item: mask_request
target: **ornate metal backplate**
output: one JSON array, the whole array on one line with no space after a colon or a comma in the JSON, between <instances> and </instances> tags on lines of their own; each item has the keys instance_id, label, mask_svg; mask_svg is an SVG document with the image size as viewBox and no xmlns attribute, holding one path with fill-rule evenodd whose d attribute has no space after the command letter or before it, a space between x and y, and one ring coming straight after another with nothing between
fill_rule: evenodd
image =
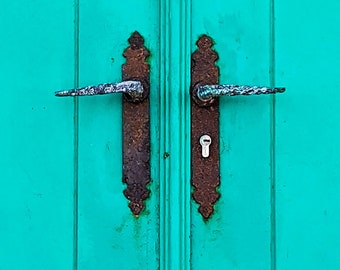
<instances>
[{"instance_id":1,"label":"ornate metal backplate","mask_svg":"<svg viewBox=\"0 0 340 270\"><path fill-rule=\"evenodd\" d=\"M191 162L192 184L194 187L193 198L199 205L199 211L205 219L208 219L214 211L214 205L220 196L215 189L220 185L219 164L219 102L217 98L205 103L197 98L195 88L198 85L214 85L219 83L219 69L214 65L218 57L217 53L211 49L213 43L210 37L203 35L198 39L197 43L198 49L192 54L191 65L191 156ZM208 157L202 157L202 147L199 141L202 135L207 135L211 137L211 143Z\"/></svg>"},{"instance_id":2,"label":"ornate metal backplate","mask_svg":"<svg viewBox=\"0 0 340 270\"><path fill-rule=\"evenodd\" d=\"M125 50L123 55L126 59L126 63L122 67L122 77L123 81L133 80L142 82L144 91L141 100L136 101L131 99L130 95L124 95L123 102L123 182L127 184L124 194L130 202L129 206L134 215L138 216L145 207L144 200L149 197L150 192L146 187L150 180L150 123L149 108L150 72L150 66L146 63L146 59L150 54L148 50L144 47L144 39L136 30L129 39L130 46Z\"/></svg>"}]
</instances>

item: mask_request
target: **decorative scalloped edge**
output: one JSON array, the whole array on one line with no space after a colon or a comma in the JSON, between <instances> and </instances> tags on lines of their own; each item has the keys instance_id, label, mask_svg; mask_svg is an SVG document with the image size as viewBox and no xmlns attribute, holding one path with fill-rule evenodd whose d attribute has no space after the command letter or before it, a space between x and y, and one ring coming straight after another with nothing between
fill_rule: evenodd
<instances>
[{"instance_id":1,"label":"decorative scalloped edge","mask_svg":"<svg viewBox=\"0 0 340 270\"><path fill-rule=\"evenodd\" d=\"M211 38L206 35L202 35L198 40L196 44L199 48L192 54L191 73L191 94L192 98L191 105L191 138L192 150L191 155L192 165L192 185L194 186L193 197L195 201L199 204L199 211L204 219L208 219L214 211L214 205L221 195L215 189L220 185L219 164L219 105L218 98L207 104L203 104L197 101L195 86L199 84L218 84L219 76L219 71L215 63L218 58L217 53L211 49L213 42ZM209 135L213 139L210 148L210 155L207 159L201 156L201 146L198 139L205 134Z\"/></svg>"},{"instance_id":2,"label":"decorative scalloped edge","mask_svg":"<svg viewBox=\"0 0 340 270\"><path fill-rule=\"evenodd\" d=\"M134 215L137 216L144 210L145 206L144 201L149 197L150 191L146 186L150 181L150 133L149 96L150 74L150 66L146 63L146 59L150 54L148 50L144 47L144 39L136 30L129 39L130 46L125 50L123 55L126 59L126 63L122 67L122 75L123 81L132 80L137 80L142 82L143 88L143 95L142 99L137 101L133 100L126 94L123 99L123 181L127 186L123 193L129 201L129 207Z\"/></svg>"}]
</instances>

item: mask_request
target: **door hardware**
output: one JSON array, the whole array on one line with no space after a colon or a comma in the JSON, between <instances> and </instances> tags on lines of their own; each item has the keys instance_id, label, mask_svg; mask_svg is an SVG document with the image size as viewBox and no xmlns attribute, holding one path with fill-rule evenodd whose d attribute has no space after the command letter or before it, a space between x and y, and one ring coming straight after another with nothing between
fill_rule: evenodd
<instances>
[{"instance_id":1,"label":"door hardware","mask_svg":"<svg viewBox=\"0 0 340 270\"><path fill-rule=\"evenodd\" d=\"M199 204L199 211L204 219L208 219L212 214L214 210L214 205L220 196L216 189L220 184L220 166L219 143L219 96L224 95L230 96L241 95L252 95L281 93L285 91L285 88L276 88L252 86L224 85L219 85L219 70L215 63L218 58L217 53L211 48L213 45L212 39L206 35L202 35L198 40L196 44L198 48L192 55L191 62L191 87L190 91L191 97L191 176L191 182L194 188L193 195L194 200ZM204 139L206 135L210 138L205 142L210 144L204 147Z\"/></svg>"},{"instance_id":2,"label":"door hardware","mask_svg":"<svg viewBox=\"0 0 340 270\"><path fill-rule=\"evenodd\" d=\"M123 163L122 167L123 173L123 181L127 186L123 193L129 201L129 206L132 212L135 216L139 215L145 207L144 200L149 197L150 191L146 186L150 181L150 119L149 110L150 66L146 63L146 59L150 54L148 50L144 47L144 39L136 30L128 40L130 45L124 52L123 56L126 58L126 63L122 65L122 76L123 82L111 84L103 84L65 91L59 91L54 94L57 96L74 96L97 95L116 93L123 93L122 103L123 109Z\"/></svg>"},{"instance_id":3,"label":"door hardware","mask_svg":"<svg viewBox=\"0 0 340 270\"><path fill-rule=\"evenodd\" d=\"M222 95L230 96L241 95L251 95L268 94L281 93L285 91L285 88L274 88L266 87L250 86L228 85L203 85L201 86L196 86L195 92L199 100L203 102L208 102L213 99Z\"/></svg>"},{"instance_id":4,"label":"door hardware","mask_svg":"<svg viewBox=\"0 0 340 270\"><path fill-rule=\"evenodd\" d=\"M209 157L209 147L211 143L211 137L208 135L205 135L201 136L201 137L199 141L202 147L202 157L206 158Z\"/></svg>"},{"instance_id":5,"label":"door hardware","mask_svg":"<svg viewBox=\"0 0 340 270\"><path fill-rule=\"evenodd\" d=\"M82 88L75 89L63 91L59 91L55 92L55 96L77 96L96 95L100 95L116 93L124 93L130 96L133 101L138 102L142 97L143 91L143 87L141 81L122 81L124 82L116 83L102 84L95 86L89 86Z\"/></svg>"}]
</instances>

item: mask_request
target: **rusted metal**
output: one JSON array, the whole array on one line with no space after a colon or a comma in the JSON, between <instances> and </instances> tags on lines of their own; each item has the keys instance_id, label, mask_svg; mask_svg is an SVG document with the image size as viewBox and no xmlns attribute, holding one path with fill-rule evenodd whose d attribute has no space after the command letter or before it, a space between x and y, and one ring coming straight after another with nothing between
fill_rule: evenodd
<instances>
[{"instance_id":1,"label":"rusted metal","mask_svg":"<svg viewBox=\"0 0 340 270\"><path fill-rule=\"evenodd\" d=\"M205 219L208 219L214 211L214 205L220 196L216 189L220 182L220 177L219 168L220 164L219 151L219 103L218 98L214 98L207 101L200 100L197 96L197 86L204 85L216 85L219 81L219 68L215 66L215 62L218 58L217 53L211 49L213 43L210 37L203 35L198 39L197 43L198 49L192 54L191 69L191 160L192 185L194 186L193 198L199 205L199 211ZM202 135L207 135L211 137L211 143L209 147L209 157L202 157L202 147L200 143L200 139Z\"/></svg>"},{"instance_id":2,"label":"rusted metal","mask_svg":"<svg viewBox=\"0 0 340 270\"><path fill-rule=\"evenodd\" d=\"M146 63L146 59L150 54L148 50L144 47L144 39L136 30L129 39L130 46L125 50L123 55L126 59L126 63L122 67L122 77L123 81L141 81L143 88L143 93L142 98L136 101L132 99L130 95L124 94L123 103L123 182L127 184L124 194L129 201L129 206L134 215L138 216L145 207L144 200L147 199L150 193L146 186L150 181L150 129L149 102L150 80L150 66Z\"/></svg>"}]
</instances>

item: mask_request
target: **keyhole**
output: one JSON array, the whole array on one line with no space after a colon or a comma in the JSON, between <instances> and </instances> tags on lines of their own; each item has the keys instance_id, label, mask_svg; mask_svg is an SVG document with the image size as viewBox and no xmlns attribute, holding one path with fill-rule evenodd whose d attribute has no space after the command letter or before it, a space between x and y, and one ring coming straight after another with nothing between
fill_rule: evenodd
<instances>
[{"instance_id":1,"label":"keyhole","mask_svg":"<svg viewBox=\"0 0 340 270\"><path fill-rule=\"evenodd\" d=\"M202 135L200 139L200 143L202 147L202 157L206 158L209 157L209 147L211 143L211 137L208 135Z\"/></svg>"}]
</instances>

